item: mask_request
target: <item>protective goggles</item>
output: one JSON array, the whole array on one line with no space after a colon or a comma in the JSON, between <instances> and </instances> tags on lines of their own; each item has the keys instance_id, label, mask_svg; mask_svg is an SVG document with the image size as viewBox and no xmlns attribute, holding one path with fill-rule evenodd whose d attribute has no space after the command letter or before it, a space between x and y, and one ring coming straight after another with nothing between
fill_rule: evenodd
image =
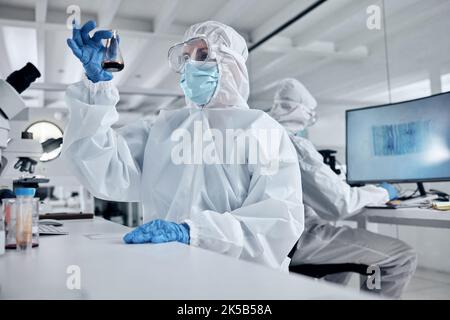
<instances>
[{"instance_id":1,"label":"protective goggles","mask_svg":"<svg viewBox=\"0 0 450 320\"><path fill-rule=\"evenodd\" d=\"M300 109L305 111L306 113L311 114L315 114L315 110L307 107L304 104L290 100L275 100L274 103L278 104L281 108L287 111L289 111L293 109Z\"/></svg>"},{"instance_id":2,"label":"protective goggles","mask_svg":"<svg viewBox=\"0 0 450 320\"><path fill-rule=\"evenodd\" d=\"M317 120L317 115L316 110L305 107L303 104L296 102L288 100L275 100L274 102L283 110L287 113L288 113L294 110L300 110L309 116L310 122L309 123L310 125L314 124Z\"/></svg>"},{"instance_id":3,"label":"protective goggles","mask_svg":"<svg viewBox=\"0 0 450 320\"><path fill-rule=\"evenodd\" d=\"M211 47L208 42L207 38L203 36L197 36L199 37L192 38L184 42L175 45L170 48L168 52L168 59L170 68L174 70L175 72L180 73L182 72L185 64L189 61L193 61L197 62L201 65L209 61L213 60Z\"/></svg>"}]
</instances>

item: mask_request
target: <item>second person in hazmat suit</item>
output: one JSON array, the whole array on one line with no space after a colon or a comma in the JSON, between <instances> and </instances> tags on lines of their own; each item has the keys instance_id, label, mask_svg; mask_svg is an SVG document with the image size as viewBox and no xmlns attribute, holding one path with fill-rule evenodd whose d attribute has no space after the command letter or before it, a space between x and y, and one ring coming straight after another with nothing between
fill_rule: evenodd
<instances>
[{"instance_id":1,"label":"second person in hazmat suit","mask_svg":"<svg viewBox=\"0 0 450 320\"><path fill-rule=\"evenodd\" d=\"M304 218L300 171L295 150L285 130L263 111L250 110L247 104L249 93L249 81L245 63L248 55L245 40L233 29L220 23L211 21L194 25L186 31L183 42L172 47L169 51L170 67L180 74L180 84L185 94L187 106L176 110L162 110L152 123L142 120L117 130L110 128L119 118L115 107L119 99L118 91L111 81L112 75L101 68L101 59L104 48L100 40L111 36L108 31L98 31L91 37L88 33L95 28L95 23L89 22L80 29L74 28L72 39L68 39L68 45L83 64L86 76L81 82L71 85L66 91L66 102L70 110L70 120L65 131L63 154L82 183L98 198L142 203L145 223L123 237L126 243L154 243L177 241L267 265L279 269L303 231ZM204 153L219 155L224 153L222 147L228 143L232 148L227 153L243 155L239 162L204 159ZM257 143L259 157L250 161L248 145L234 144L242 135ZM269 147L258 135L268 131L275 136ZM229 131L235 134L228 138Z\"/></svg>"},{"instance_id":2,"label":"second person in hazmat suit","mask_svg":"<svg viewBox=\"0 0 450 320\"><path fill-rule=\"evenodd\" d=\"M269 114L286 128L297 150L302 178L303 194L305 209L305 230L297 245L292 257L291 266L306 264L345 264L350 263L371 266L379 266L381 273L381 293L385 295L398 298L414 273L416 266L416 254L410 247L400 240L373 233L366 230L343 227L335 227L329 221L343 220L357 214L367 205L381 205L397 196L393 186L384 183L381 188L376 186L351 187L339 177L323 162L323 158L310 141L298 135L302 131L315 122L315 110L317 102L307 89L297 79L285 79L280 82L276 93L273 106ZM350 274L327 275L327 280L339 283L346 283L349 279Z\"/></svg>"}]
</instances>

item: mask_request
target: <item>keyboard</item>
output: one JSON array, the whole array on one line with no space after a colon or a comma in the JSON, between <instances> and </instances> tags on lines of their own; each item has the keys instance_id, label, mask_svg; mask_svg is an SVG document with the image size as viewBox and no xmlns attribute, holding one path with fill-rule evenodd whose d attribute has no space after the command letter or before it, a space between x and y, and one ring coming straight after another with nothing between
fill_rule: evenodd
<instances>
[{"instance_id":1,"label":"keyboard","mask_svg":"<svg viewBox=\"0 0 450 320\"><path fill-rule=\"evenodd\" d=\"M66 235L69 233L60 227L56 227L51 225L39 225L39 234L42 235Z\"/></svg>"}]
</instances>

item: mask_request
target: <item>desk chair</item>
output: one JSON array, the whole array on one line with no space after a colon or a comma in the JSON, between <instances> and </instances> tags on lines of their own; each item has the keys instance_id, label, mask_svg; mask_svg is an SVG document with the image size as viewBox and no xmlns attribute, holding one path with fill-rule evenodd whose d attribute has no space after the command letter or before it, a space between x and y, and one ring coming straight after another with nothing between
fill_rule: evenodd
<instances>
[{"instance_id":1,"label":"desk chair","mask_svg":"<svg viewBox=\"0 0 450 320\"><path fill-rule=\"evenodd\" d=\"M353 272L358 273L363 276L367 276L367 265L346 263L347 264L306 264L294 266L290 266L289 269L290 272L296 273L319 279L332 274Z\"/></svg>"}]
</instances>

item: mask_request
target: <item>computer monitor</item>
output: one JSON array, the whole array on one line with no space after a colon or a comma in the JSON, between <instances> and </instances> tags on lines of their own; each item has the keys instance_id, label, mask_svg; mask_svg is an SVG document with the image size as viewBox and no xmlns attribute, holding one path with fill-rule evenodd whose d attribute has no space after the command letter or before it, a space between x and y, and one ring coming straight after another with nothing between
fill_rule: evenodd
<instances>
[{"instance_id":1,"label":"computer monitor","mask_svg":"<svg viewBox=\"0 0 450 320\"><path fill-rule=\"evenodd\" d=\"M388 182L392 183L450 181L450 92L420 99L393 104L350 110L346 111L346 147L347 179L348 183L353 185L371 183Z\"/></svg>"}]
</instances>

